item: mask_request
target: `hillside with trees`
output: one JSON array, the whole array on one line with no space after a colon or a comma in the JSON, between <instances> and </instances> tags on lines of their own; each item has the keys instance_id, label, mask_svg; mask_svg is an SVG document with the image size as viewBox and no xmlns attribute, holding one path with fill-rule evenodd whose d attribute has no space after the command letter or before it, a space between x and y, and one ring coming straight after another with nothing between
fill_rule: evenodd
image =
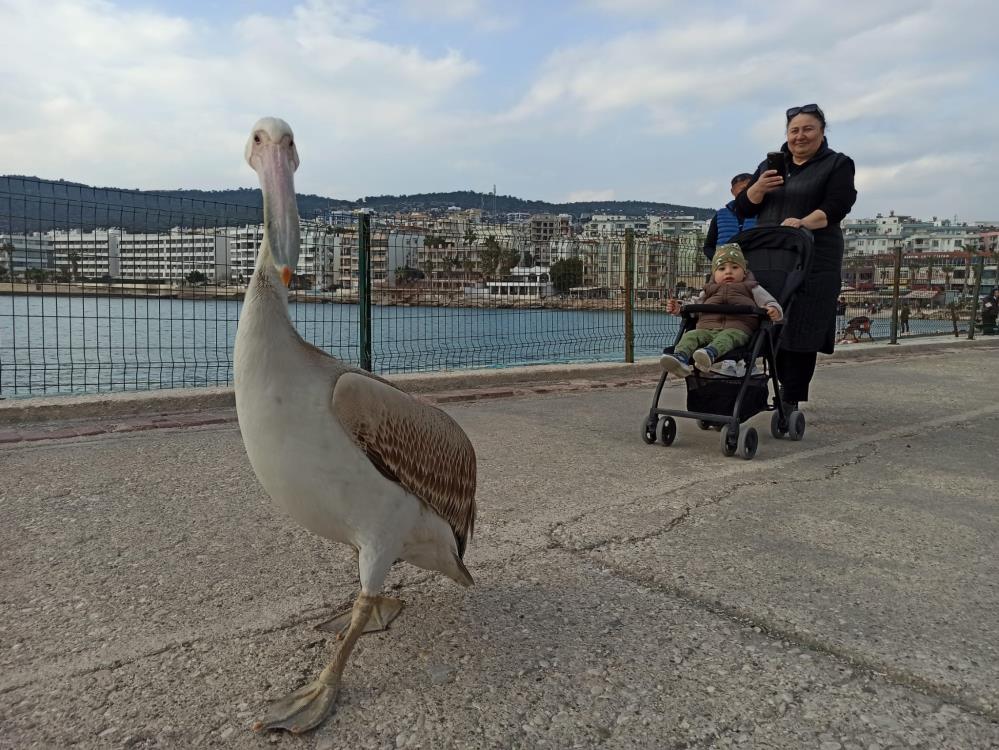
<instances>
[{"instance_id":1,"label":"hillside with trees","mask_svg":"<svg viewBox=\"0 0 999 750\"><path fill-rule=\"evenodd\" d=\"M116 227L132 231L164 231L174 227L203 227L232 226L260 222L262 213L262 199L259 189L205 190L167 190L145 191L93 186L60 180L54 181L22 176L0 176L0 233L19 233L65 229L89 230L98 227ZM714 212L710 209L646 201L597 201L570 203L555 203L469 191L371 196L354 201L299 193L297 200L300 216L311 219L330 210L370 209L383 214L411 211L438 213L453 207L483 210L487 213L567 213L575 216L603 213L633 216L660 215L692 215L698 218L709 218Z\"/></svg>"}]
</instances>

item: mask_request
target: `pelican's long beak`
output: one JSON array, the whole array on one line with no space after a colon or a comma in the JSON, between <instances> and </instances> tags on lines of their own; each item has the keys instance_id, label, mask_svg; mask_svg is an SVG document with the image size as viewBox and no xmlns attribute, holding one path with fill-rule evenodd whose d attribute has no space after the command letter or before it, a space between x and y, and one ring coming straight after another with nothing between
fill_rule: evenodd
<instances>
[{"instance_id":1,"label":"pelican's long beak","mask_svg":"<svg viewBox=\"0 0 999 750\"><path fill-rule=\"evenodd\" d=\"M294 270L297 266L300 249L300 231L293 176L294 165L289 157L287 146L279 142L270 144L260 150L261 158L258 171L263 197L264 231L275 265L285 286L289 284Z\"/></svg>"}]
</instances>

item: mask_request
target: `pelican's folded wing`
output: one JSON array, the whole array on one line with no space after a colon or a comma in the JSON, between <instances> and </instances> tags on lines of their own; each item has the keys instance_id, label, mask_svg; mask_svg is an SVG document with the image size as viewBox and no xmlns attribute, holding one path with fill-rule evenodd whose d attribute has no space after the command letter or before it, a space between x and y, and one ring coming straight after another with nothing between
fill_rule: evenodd
<instances>
[{"instance_id":1,"label":"pelican's folded wing","mask_svg":"<svg viewBox=\"0 0 999 750\"><path fill-rule=\"evenodd\" d=\"M463 556L467 542L473 532L475 515L476 459L473 446L460 426L445 412L402 391L390 384L360 372L348 372L338 378L332 394L332 408L334 415L352 439L386 478L398 482L411 493L425 502L452 527L457 541L459 556Z\"/></svg>"}]
</instances>

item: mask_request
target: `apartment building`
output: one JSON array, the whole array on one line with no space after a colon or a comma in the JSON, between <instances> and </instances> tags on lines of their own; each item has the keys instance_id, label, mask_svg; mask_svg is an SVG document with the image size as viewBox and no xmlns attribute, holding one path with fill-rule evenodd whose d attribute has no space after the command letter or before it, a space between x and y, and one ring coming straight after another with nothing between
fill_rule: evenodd
<instances>
[{"instance_id":1,"label":"apartment building","mask_svg":"<svg viewBox=\"0 0 999 750\"><path fill-rule=\"evenodd\" d=\"M570 235L572 230L572 217L567 214L537 214L530 217L529 222L530 239L532 243L546 243L557 237L565 237Z\"/></svg>"},{"instance_id":2,"label":"apartment building","mask_svg":"<svg viewBox=\"0 0 999 750\"><path fill-rule=\"evenodd\" d=\"M654 216L648 217L649 225L648 230L651 235L678 235L699 233L705 235L711 220L704 220L691 216L683 216Z\"/></svg>"},{"instance_id":3,"label":"apartment building","mask_svg":"<svg viewBox=\"0 0 999 750\"><path fill-rule=\"evenodd\" d=\"M635 259L633 273L633 286L639 293L639 297L661 296L692 288L700 288L703 284L708 263L695 236L688 235L674 238L637 237L634 245ZM611 290L623 289L626 283L625 246L623 237L606 236L599 238L582 238L578 245L578 256L583 262L583 285Z\"/></svg>"},{"instance_id":4,"label":"apartment building","mask_svg":"<svg viewBox=\"0 0 999 750\"><path fill-rule=\"evenodd\" d=\"M51 230L44 235L52 245L54 266L58 270L73 274L80 278L117 278L120 274L120 260L119 245L122 231L114 228L83 231L77 229L65 230Z\"/></svg>"},{"instance_id":5,"label":"apartment building","mask_svg":"<svg viewBox=\"0 0 999 750\"><path fill-rule=\"evenodd\" d=\"M873 218L850 219L843 223L846 256L873 256L891 253L900 247L906 252L951 252L963 250L975 250L982 245L982 230L980 226L934 217L928 221L889 212L887 216L880 214Z\"/></svg>"},{"instance_id":6,"label":"apartment building","mask_svg":"<svg viewBox=\"0 0 999 750\"><path fill-rule=\"evenodd\" d=\"M318 286L327 286L319 281L327 277L328 256L334 244L334 228L324 222L308 221L300 221L300 245L299 260L295 270L296 275L308 277ZM237 283L246 283L252 275L258 250L263 238L263 224L254 224L241 227L231 227L223 229L227 242L227 272L224 276L227 280Z\"/></svg>"},{"instance_id":7,"label":"apartment building","mask_svg":"<svg viewBox=\"0 0 999 750\"><path fill-rule=\"evenodd\" d=\"M122 232L118 239L119 272L110 274L115 278L134 280L181 280L195 272L202 274L205 279L216 282L226 280L229 260L229 238L224 231L215 229L193 230L175 228L169 232L155 233L136 233Z\"/></svg>"},{"instance_id":8,"label":"apartment building","mask_svg":"<svg viewBox=\"0 0 999 750\"><path fill-rule=\"evenodd\" d=\"M649 231L649 218L635 218L622 215L595 214L583 226L582 233L584 237L595 238L607 235L622 234L629 229L643 233Z\"/></svg>"},{"instance_id":9,"label":"apartment building","mask_svg":"<svg viewBox=\"0 0 999 750\"><path fill-rule=\"evenodd\" d=\"M372 285L391 286L397 282L397 270L404 268L420 268L426 271L429 256L426 248L424 231L417 229L396 229L372 228L369 248ZM323 288L334 286L354 291L359 288L359 269L358 238L356 228L332 234L332 241L317 250L317 267L322 269ZM435 243L433 250L434 263L444 256L448 245Z\"/></svg>"},{"instance_id":10,"label":"apartment building","mask_svg":"<svg viewBox=\"0 0 999 750\"><path fill-rule=\"evenodd\" d=\"M50 238L39 233L23 234L16 234L0 235L0 261L5 271L15 274L22 274L30 269L47 270L55 270L54 251Z\"/></svg>"}]
</instances>

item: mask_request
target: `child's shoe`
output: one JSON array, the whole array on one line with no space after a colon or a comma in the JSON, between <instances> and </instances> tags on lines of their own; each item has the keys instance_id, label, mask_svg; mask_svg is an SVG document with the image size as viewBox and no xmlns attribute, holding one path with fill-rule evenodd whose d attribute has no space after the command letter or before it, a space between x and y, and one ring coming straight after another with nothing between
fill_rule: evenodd
<instances>
[{"instance_id":1,"label":"child's shoe","mask_svg":"<svg viewBox=\"0 0 999 750\"><path fill-rule=\"evenodd\" d=\"M707 346L697 350L693 354L693 359L695 367L702 372L709 372L714 361L717 356L717 352L712 346Z\"/></svg>"},{"instance_id":2,"label":"child's shoe","mask_svg":"<svg viewBox=\"0 0 999 750\"><path fill-rule=\"evenodd\" d=\"M677 378L685 378L690 375L693 371L689 364L688 355L681 353L674 354L664 354L660 359L660 365L664 371Z\"/></svg>"}]
</instances>

